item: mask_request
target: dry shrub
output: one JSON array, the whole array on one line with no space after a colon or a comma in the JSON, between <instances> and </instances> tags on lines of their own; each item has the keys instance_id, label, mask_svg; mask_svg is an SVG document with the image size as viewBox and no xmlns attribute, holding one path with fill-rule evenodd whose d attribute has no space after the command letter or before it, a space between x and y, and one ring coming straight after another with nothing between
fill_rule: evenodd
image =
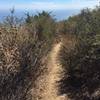
<instances>
[{"instance_id":1,"label":"dry shrub","mask_svg":"<svg viewBox=\"0 0 100 100\"><path fill-rule=\"evenodd\" d=\"M46 47L45 41L38 41L34 36L33 38L32 34L28 33L27 28L25 28L24 26L20 28L2 28L1 26L0 33L0 100L31 100L31 95L29 92L31 88L35 86L35 82L38 76L42 74L43 68L41 68L41 61L42 57L47 53L43 50L45 50L47 46Z\"/></svg>"}]
</instances>

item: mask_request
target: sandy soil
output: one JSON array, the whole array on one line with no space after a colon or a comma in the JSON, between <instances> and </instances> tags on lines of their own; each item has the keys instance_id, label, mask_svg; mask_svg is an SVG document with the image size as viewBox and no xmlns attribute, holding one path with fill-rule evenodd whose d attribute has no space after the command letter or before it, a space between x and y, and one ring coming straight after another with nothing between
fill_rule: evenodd
<instances>
[{"instance_id":1,"label":"sandy soil","mask_svg":"<svg viewBox=\"0 0 100 100\"><path fill-rule=\"evenodd\" d=\"M57 81L59 81L61 79L63 70L59 62L58 58L59 52L61 48L62 43L61 42L56 44L55 44L52 49L49 55L47 65L48 71L45 75L40 77L38 81L39 81L37 87L37 95L38 95L36 99L37 100L68 100L66 97L66 95L59 96L58 93Z\"/></svg>"}]
</instances>

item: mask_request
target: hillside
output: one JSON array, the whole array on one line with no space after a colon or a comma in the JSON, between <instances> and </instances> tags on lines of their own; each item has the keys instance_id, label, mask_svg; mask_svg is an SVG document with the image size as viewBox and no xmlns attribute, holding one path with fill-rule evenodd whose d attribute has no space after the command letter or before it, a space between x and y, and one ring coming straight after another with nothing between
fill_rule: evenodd
<instances>
[{"instance_id":1,"label":"hillside","mask_svg":"<svg viewBox=\"0 0 100 100\"><path fill-rule=\"evenodd\" d=\"M0 23L0 100L99 100L100 98L100 16L100 8L99 6L94 9L84 9L78 14L74 16L70 17L66 20L61 21L57 21L52 17L51 12L41 11L43 12L38 13L34 16L27 13L24 19L19 18L14 15L14 9L11 10L11 14L7 16L5 20Z\"/></svg>"}]
</instances>

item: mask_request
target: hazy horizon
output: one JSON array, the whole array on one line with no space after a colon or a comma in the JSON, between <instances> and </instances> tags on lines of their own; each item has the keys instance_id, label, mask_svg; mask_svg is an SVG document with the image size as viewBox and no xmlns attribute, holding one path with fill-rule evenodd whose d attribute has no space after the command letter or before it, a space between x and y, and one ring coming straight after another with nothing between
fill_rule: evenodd
<instances>
[{"instance_id":1,"label":"hazy horizon","mask_svg":"<svg viewBox=\"0 0 100 100\"><path fill-rule=\"evenodd\" d=\"M52 11L52 15L54 15L57 20L61 20L66 19L70 16L71 16L75 15L79 13L81 9L89 7L87 8L93 8L97 5L99 5L99 0L52 0L54 1L48 0L27 0L29 1L23 0L0 0L0 20L3 20L5 17L6 16L10 14L10 9L14 7L16 12L15 11L15 15L18 17L22 17L25 16L25 13L28 12L31 14L36 15L34 14L38 14L36 13L44 10L45 11Z\"/></svg>"},{"instance_id":2,"label":"hazy horizon","mask_svg":"<svg viewBox=\"0 0 100 100\"><path fill-rule=\"evenodd\" d=\"M67 17L72 16L77 14L81 11L77 9L72 10L74 9L70 9L68 10L45 10L44 11L51 12L51 14L55 19L59 21L59 20L63 20L69 18ZM25 14L28 12L33 15L35 15L39 12L43 11L43 10L16 10L15 8L15 16L20 17L25 17ZM10 10L0 10L0 20L6 19L4 18L10 14Z\"/></svg>"}]
</instances>

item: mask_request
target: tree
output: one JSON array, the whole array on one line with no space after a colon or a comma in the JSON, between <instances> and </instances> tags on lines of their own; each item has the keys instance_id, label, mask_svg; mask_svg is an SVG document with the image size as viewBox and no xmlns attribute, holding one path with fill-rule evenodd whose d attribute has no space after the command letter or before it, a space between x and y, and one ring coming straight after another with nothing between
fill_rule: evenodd
<instances>
[{"instance_id":1,"label":"tree","mask_svg":"<svg viewBox=\"0 0 100 100\"><path fill-rule=\"evenodd\" d=\"M45 40L43 39L49 40L53 37L51 36L54 36L55 32L55 21L50 14L50 13L43 11L43 12L36 14L38 15L33 16L27 15L26 21L26 25L27 23L31 23L30 24L33 28L34 29L34 33L37 35L39 40Z\"/></svg>"}]
</instances>

